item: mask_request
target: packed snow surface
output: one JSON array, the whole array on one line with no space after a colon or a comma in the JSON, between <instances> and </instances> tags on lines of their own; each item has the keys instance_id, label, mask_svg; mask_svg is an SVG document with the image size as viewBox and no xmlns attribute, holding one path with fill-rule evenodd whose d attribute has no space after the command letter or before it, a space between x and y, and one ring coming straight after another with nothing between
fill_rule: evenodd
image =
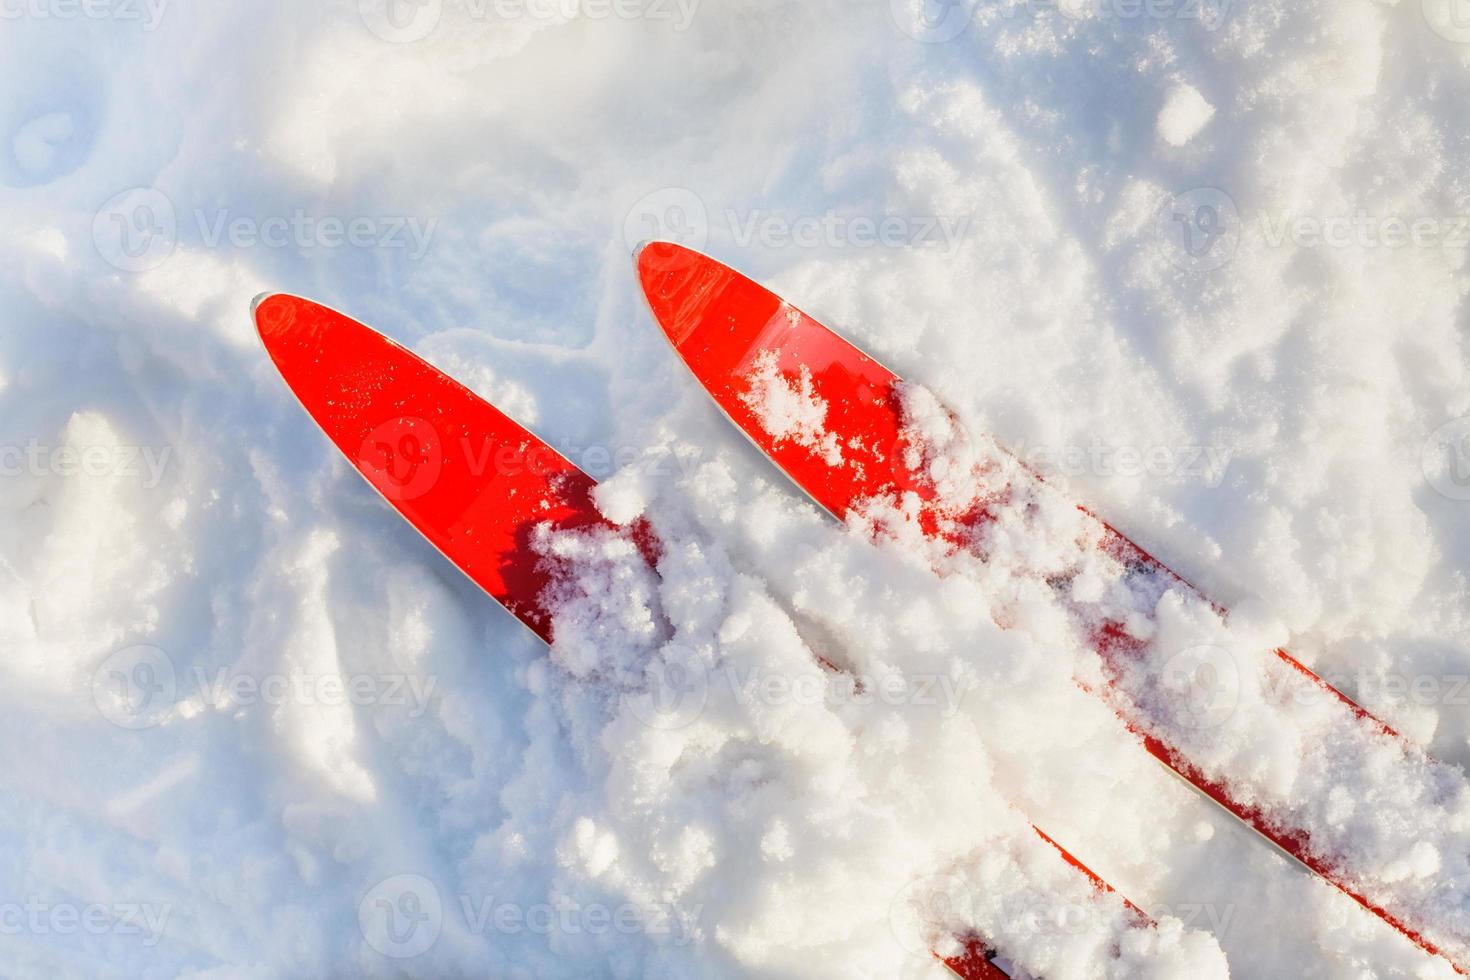
<instances>
[{"instance_id":1,"label":"packed snow surface","mask_svg":"<svg viewBox=\"0 0 1470 980\"><path fill-rule=\"evenodd\" d=\"M1116 611L1199 697L1162 698L1151 673L1123 685L1214 771L1233 774L1285 817L1312 825L1338 864L1445 935L1466 935L1465 765L1470 762L1470 389L1462 309L1470 228L1470 35L1456 3L1421 0L841 4L820 0L498 3L474 0L203 3L32 0L0 6L0 637L0 973L7 977L942 976L931 951L965 928L986 929L1020 971L1049 977L1450 977L1450 967L1273 852L1145 755L1108 705L1074 683L1098 669L1076 611ZM621 531L537 540L558 573L558 640L550 650L455 571L369 488L303 414L254 340L249 300L267 289L309 295L389 332L532 428L605 484L598 505L619 525L646 516L664 547L651 571ZM913 381L937 479L959 494L992 437L1058 492L994 526L985 562L934 551L879 513L845 527L804 501L699 392L644 309L628 253L646 237L675 238L737 264ZM1221 603L1224 617L1078 552L1079 500ZM1279 643L1395 727L1414 750L1390 750L1290 684L1248 670ZM831 409L767 373L766 416L797 444L822 446ZM1119 897L1084 887L1030 825L1059 840L1158 924L1141 927ZM1220 669L1246 678L1217 713Z\"/></svg>"}]
</instances>

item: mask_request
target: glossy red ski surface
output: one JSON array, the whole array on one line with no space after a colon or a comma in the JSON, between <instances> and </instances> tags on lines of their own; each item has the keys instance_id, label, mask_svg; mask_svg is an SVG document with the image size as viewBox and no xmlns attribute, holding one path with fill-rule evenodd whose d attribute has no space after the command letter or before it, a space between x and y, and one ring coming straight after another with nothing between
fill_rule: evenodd
<instances>
[{"instance_id":1,"label":"glossy red ski surface","mask_svg":"<svg viewBox=\"0 0 1470 980\"><path fill-rule=\"evenodd\" d=\"M892 389L897 376L836 334L749 279L703 255L670 243L652 242L640 249L638 273L652 311L675 347L724 412L764 452L823 507L841 519L852 504L894 485L918 489L918 483L900 462L900 412ZM807 370L814 393L828 403L827 429L851 438L840 446L846 466L833 467L817 452L788 441L776 442L744 399L750 390L748 377L761 353L770 351L782 376L797 378Z\"/></svg>"},{"instance_id":2,"label":"glossy red ski surface","mask_svg":"<svg viewBox=\"0 0 1470 980\"><path fill-rule=\"evenodd\" d=\"M955 974L965 980L1010 980L1010 975L994 963L995 954L982 942L976 939L967 940L960 954L946 958L941 958L942 962Z\"/></svg>"},{"instance_id":3,"label":"glossy red ski surface","mask_svg":"<svg viewBox=\"0 0 1470 980\"><path fill-rule=\"evenodd\" d=\"M921 487L893 450L901 444L902 413L895 387L902 379L835 333L751 279L710 257L672 242L650 242L637 255L637 270L650 308L675 350L728 417L815 501L841 519L859 500ZM1449 957L1422 934L1348 885L1328 864L1313 855L1310 837L1304 832L1273 828L1258 807L1234 796L1228 786L1206 779L1179 753L1156 738L1143 738L1145 749L1216 802L1431 954ZM818 449L793 439L774 440L746 400L751 391L751 371L760 359L773 357L782 377L795 386L809 380L810 392L829 407L825 428L840 435L844 465L833 466ZM1120 561L1141 563L1164 573L1198 594L1188 582L1106 523L1105 548ZM1397 734L1282 650L1276 652L1287 664L1329 692L1359 717L1371 719L1391 738ZM1120 633L1104 633L1095 638L1104 659L1129 653ZM1451 961L1457 972L1467 971Z\"/></svg>"},{"instance_id":4,"label":"glossy red ski surface","mask_svg":"<svg viewBox=\"0 0 1470 980\"><path fill-rule=\"evenodd\" d=\"M594 481L522 426L416 355L368 327L324 306L293 296L278 294L258 299L254 311L258 331L272 361L308 413L376 490L461 570L544 639L550 639L550 619L538 600L547 578L527 540L536 526L545 521L559 527L585 526L602 520L589 497Z\"/></svg>"},{"instance_id":5,"label":"glossy red ski surface","mask_svg":"<svg viewBox=\"0 0 1470 980\"><path fill-rule=\"evenodd\" d=\"M292 295L274 294L257 300L254 309L257 328L269 356L305 409L370 484L453 563L543 639L551 640L551 617L540 596L549 577L528 542L535 528L546 521L561 529L606 523L591 501L595 481L521 425L421 358L369 327L319 304ZM1008 977L991 962L987 944L971 937L963 954L945 961L953 972L967 980ZM1036 832L1102 890L1112 888L1043 833ZM657 545L640 540L643 553L652 560Z\"/></svg>"}]
</instances>

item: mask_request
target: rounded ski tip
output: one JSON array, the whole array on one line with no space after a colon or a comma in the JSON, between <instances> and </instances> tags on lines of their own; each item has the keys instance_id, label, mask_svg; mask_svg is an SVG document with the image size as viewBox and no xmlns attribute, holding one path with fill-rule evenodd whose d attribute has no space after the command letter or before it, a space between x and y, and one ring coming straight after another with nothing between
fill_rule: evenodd
<instances>
[{"instance_id":1,"label":"rounded ski tip","mask_svg":"<svg viewBox=\"0 0 1470 980\"><path fill-rule=\"evenodd\" d=\"M712 261L698 252L678 243L665 240L645 240L634 251L635 266L646 292L655 279L668 274L685 273L693 267Z\"/></svg>"},{"instance_id":2,"label":"rounded ski tip","mask_svg":"<svg viewBox=\"0 0 1470 980\"><path fill-rule=\"evenodd\" d=\"M704 301L697 298L704 295L711 283L710 275L723 268L721 264L694 250L674 242L656 240L643 243L637 254L636 266L638 278L651 313L671 343L677 350L698 325L699 319L691 315L691 310L702 307Z\"/></svg>"},{"instance_id":3,"label":"rounded ski tip","mask_svg":"<svg viewBox=\"0 0 1470 980\"><path fill-rule=\"evenodd\" d=\"M290 328L295 319L295 311L299 303L296 298L284 293L263 293L252 299L251 310L258 336L269 346L273 337L282 334Z\"/></svg>"}]
</instances>

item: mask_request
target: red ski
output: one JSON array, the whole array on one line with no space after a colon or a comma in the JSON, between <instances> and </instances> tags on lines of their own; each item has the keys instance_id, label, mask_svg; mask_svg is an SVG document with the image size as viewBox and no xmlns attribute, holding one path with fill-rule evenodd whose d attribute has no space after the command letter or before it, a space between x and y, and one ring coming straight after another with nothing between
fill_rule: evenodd
<instances>
[{"instance_id":1,"label":"red ski","mask_svg":"<svg viewBox=\"0 0 1470 980\"><path fill-rule=\"evenodd\" d=\"M915 493L926 502L934 497L933 483L908 465L900 377L844 339L756 282L714 259L677 244L652 241L638 250L637 268L651 311L679 356L729 419L815 502L841 520L867 501ZM1462 975L1470 964L1465 937L1431 941L1425 927L1374 901L1320 850L1304 829L1281 826L1257 805L1222 782L1207 778L1181 751L1145 730L1144 720L1121 709L1119 714L1152 755L1298 862L1331 883L1429 953L1444 958ZM1121 533L1080 508L1100 525L1099 548L1135 576L1200 594L1181 577ZM760 387L776 378L795 400L823 406L820 431L804 426L800 418L773 426L763 414ZM1280 663L1307 680L1353 716L1376 726L1377 737L1403 742L1399 735L1282 650L1275 651ZM1141 647L1118 622L1106 622L1090 637L1104 664L1120 667ZM918 519L926 535L950 535L954 525L921 508ZM988 519L982 505L965 518L975 525ZM1025 469L1022 478L1040 482L1040 477Z\"/></svg>"},{"instance_id":2,"label":"red ski","mask_svg":"<svg viewBox=\"0 0 1470 980\"><path fill-rule=\"evenodd\" d=\"M552 639L552 619L541 598L550 575L529 541L543 523L566 530L597 525L611 526L592 504L594 480L525 428L462 385L380 333L336 311L295 296L276 294L257 299L253 308L257 329L269 356L306 411L367 481L450 561L546 642ZM971 980L1011 976L994 963L995 953L981 938L963 938L961 952L942 959L955 974ZM1111 887L1038 829L1036 833L1097 888L1111 893ZM647 530L630 530L650 561L658 550ZM1128 902L1139 923L1148 924L1146 916Z\"/></svg>"}]
</instances>

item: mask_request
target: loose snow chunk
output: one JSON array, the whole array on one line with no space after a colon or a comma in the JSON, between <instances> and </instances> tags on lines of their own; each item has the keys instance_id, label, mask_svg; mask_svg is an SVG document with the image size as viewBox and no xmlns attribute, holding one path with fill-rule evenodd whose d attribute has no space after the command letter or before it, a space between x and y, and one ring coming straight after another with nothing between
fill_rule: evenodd
<instances>
[{"instance_id":1,"label":"loose snow chunk","mask_svg":"<svg viewBox=\"0 0 1470 980\"><path fill-rule=\"evenodd\" d=\"M595 504L604 517L620 525L626 525L640 516L646 508L650 492L648 485L649 471L645 467L632 466L624 469L596 486L593 491Z\"/></svg>"},{"instance_id":2,"label":"loose snow chunk","mask_svg":"<svg viewBox=\"0 0 1470 980\"><path fill-rule=\"evenodd\" d=\"M790 837L790 833L785 823L779 819L774 821L771 827L761 839L760 845L763 858L767 861L778 862L784 861L790 858L795 854Z\"/></svg>"},{"instance_id":3,"label":"loose snow chunk","mask_svg":"<svg viewBox=\"0 0 1470 980\"><path fill-rule=\"evenodd\" d=\"M828 465L838 465L844 460L837 436L824 428L829 405L815 393L809 368L803 365L798 379L794 381L780 373L775 352L765 350L758 355L754 369L749 375L750 387L740 400L755 413L760 424L778 443L791 440L819 454Z\"/></svg>"},{"instance_id":4,"label":"loose snow chunk","mask_svg":"<svg viewBox=\"0 0 1470 980\"><path fill-rule=\"evenodd\" d=\"M1169 92L1157 121L1157 131L1164 141L1173 146L1183 146L1205 126L1213 116L1215 109L1192 85L1178 84Z\"/></svg>"},{"instance_id":5,"label":"loose snow chunk","mask_svg":"<svg viewBox=\"0 0 1470 980\"><path fill-rule=\"evenodd\" d=\"M575 823L569 840L564 843L559 854L563 866L571 868L581 868L594 878L600 876L613 866L618 856L619 849L616 836L606 828L600 828L595 821L587 817L581 817Z\"/></svg>"}]
</instances>

